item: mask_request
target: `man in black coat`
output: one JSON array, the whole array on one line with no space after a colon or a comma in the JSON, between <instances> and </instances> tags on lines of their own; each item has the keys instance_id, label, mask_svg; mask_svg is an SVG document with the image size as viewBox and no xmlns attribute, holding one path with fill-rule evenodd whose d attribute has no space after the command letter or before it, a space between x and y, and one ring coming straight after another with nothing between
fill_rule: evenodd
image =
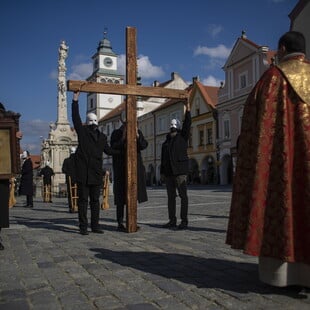
<instances>
[{"instance_id":1,"label":"man in black coat","mask_svg":"<svg viewBox=\"0 0 310 310\"><path fill-rule=\"evenodd\" d=\"M51 197L51 192L52 176L56 175L55 174L52 168L47 164L46 165L44 168L42 168L39 174L39 176L43 176L43 194L44 202L52 202Z\"/></svg>"},{"instance_id":2,"label":"man in black coat","mask_svg":"<svg viewBox=\"0 0 310 310\"><path fill-rule=\"evenodd\" d=\"M123 122L122 126L112 132L111 139L110 143L112 148L119 151L121 153L113 155L113 183L114 203L116 206L116 216L118 224L117 230L122 231L127 231L123 224L124 216L124 206L126 203L126 123L123 119ZM147 148L148 144L143 135L141 130L137 129L137 199L139 203L144 202L148 200L146 188L146 181L145 168L142 160L141 151Z\"/></svg>"},{"instance_id":3,"label":"man in black coat","mask_svg":"<svg viewBox=\"0 0 310 310\"><path fill-rule=\"evenodd\" d=\"M68 200L69 212L71 213L75 212L75 206L73 205L75 202L72 205L72 199L71 195L72 189L76 184L76 176L75 157L76 147L71 147L70 151L70 155L69 157L64 159L62 167L62 172L65 173L66 177L67 193Z\"/></svg>"},{"instance_id":4,"label":"man in black coat","mask_svg":"<svg viewBox=\"0 0 310 310\"><path fill-rule=\"evenodd\" d=\"M188 142L190 135L191 122L190 105L187 101L186 106L185 118L181 130L180 127L180 122L176 119L172 119L170 125L170 132L167 136L162 146L161 161L161 175L165 180L168 198L168 208L169 222L162 227L167 228L175 228L177 225L176 210L176 191L177 189L181 200L181 213L180 211L181 222L178 227L178 229L186 229L188 225L188 207L187 184L187 177L189 170L189 160L187 152Z\"/></svg>"},{"instance_id":5,"label":"man in black coat","mask_svg":"<svg viewBox=\"0 0 310 310\"><path fill-rule=\"evenodd\" d=\"M79 223L80 233L83 235L87 235L88 220L87 219L88 198L90 199L91 219L91 230L95 233L103 233L99 226L99 214L100 210L99 202L100 192L103 182L103 152L108 155L112 155L113 151L108 144L106 135L100 132L98 128L97 118L94 113L89 113L87 116L87 125L83 125L80 117L78 101L79 93L74 91L72 105L72 118L74 126L78 136L78 145L75 156L76 166L76 176L78 188L78 201Z\"/></svg>"},{"instance_id":6,"label":"man in black coat","mask_svg":"<svg viewBox=\"0 0 310 310\"><path fill-rule=\"evenodd\" d=\"M19 195L26 195L27 202L25 207L33 208L33 194L34 190L33 185L33 164L30 155L29 151L24 151L21 156L23 160L23 162L21 172L21 177L19 191Z\"/></svg>"}]
</instances>

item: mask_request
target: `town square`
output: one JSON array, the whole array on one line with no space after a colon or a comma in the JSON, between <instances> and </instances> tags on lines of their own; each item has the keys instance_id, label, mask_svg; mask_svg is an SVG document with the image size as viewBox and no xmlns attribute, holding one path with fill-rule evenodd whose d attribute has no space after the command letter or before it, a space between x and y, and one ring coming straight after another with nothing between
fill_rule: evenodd
<instances>
[{"instance_id":1,"label":"town square","mask_svg":"<svg viewBox=\"0 0 310 310\"><path fill-rule=\"evenodd\" d=\"M310 35L310 0L273 0L253 1L252 5L239 1L218 3L199 0L185 5L159 0L150 10L139 0L119 4L94 0L89 3L70 0L61 4L50 0L44 4L31 0L29 6L16 0L5 0L0 11L0 31L5 43L0 52L0 83L2 87L0 104L0 309L136 309L309 309L310 304L310 104Z\"/></svg>"}]
</instances>

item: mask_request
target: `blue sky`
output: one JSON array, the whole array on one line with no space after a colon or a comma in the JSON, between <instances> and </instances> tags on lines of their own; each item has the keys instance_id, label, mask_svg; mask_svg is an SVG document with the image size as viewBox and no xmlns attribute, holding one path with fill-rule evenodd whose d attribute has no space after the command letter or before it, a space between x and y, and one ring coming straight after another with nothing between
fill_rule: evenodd
<instances>
[{"instance_id":1,"label":"blue sky","mask_svg":"<svg viewBox=\"0 0 310 310\"><path fill-rule=\"evenodd\" d=\"M224 78L223 66L232 47L244 29L249 40L261 45L267 45L271 49L276 50L278 38L289 29L290 22L288 15L296 4L298 0L228 0L216 1L206 0L178 1L160 0L154 1L130 0L85 0L2 0L0 4L0 100L7 109L21 113L20 127L24 135L21 146L30 150L32 154L39 154L40 137L48 137L49 123L57 121L57 72L58 50L61 41L65 40L70 49L66 60L67 72L67 79L84 79L90 75L92 69L91 60L106 27L113 51L120 56L119 64L124 63L125 43L125 30L127 26L137 27L138 72L142 79L142 84L148 86L155 80L162 82L169 80L172 72L176 72L187 82L197 75L205 85L218 85ZM85 115L85 94L81 98L81 116ZM68 109L71 103L72 93L67 93ZM69 109L68 117L71 123L70 109Z\"/></svg>"}]
</instances>

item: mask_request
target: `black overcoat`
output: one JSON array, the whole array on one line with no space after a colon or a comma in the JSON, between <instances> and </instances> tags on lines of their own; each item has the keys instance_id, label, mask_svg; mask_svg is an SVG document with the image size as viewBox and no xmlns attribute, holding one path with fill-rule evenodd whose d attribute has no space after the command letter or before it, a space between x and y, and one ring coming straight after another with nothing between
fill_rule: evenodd
<instances>
[{"instance_id":1,"label":"black overcoat","mask_svg":"<svg viewBox=\"0 0 310 310\"><path fill-rule=\"evenodd\" d=\"M111 137L111 147L116 150L120 150L120 154L113 155L113 183L114 201L115 205L126 205L126 144L122 138L123 136L124 126L123 124L120 128L113 131ZM139 136L137 139L137 199L139 203L144 202L148 200L146 186L146 174L144 165L142 160L141 151L147 148L148 144L143 135L141 131L142 130L138 130Z\"/></svg>"},{"instance_id":2,"label":"black overcoat","mask_svg":"<svg viewBox=\"0 0 310 310\"><path fill-rule=\"evenodd\" d=\"M21 177L19 190L19 194L22 195L33 195L33 166L31 158L29 158L25 160L22 166L21 173Z\"/></svg>"},{"instance_id":3,"label":"black overcoat","mask_svg":"<svg viewBox=\"0 0 310 310\"><path fill-rule=\"evenodd\" d=\"M186 111L182 129L178 131L176 135L172 136L168 134L162 146L161 159L161 166L160 170L161 174L166 176L187 175L189 171L189 160L187 152L189 136L190 136L191 120L191 115L189 111Z\"/></svg>"},{"instance_id":4,"label":"black overcoat","mask_svg":"<svg viewBox=\"0 0 310 310\"><path fill-rule=\"evenodd\" d=\"M80 117L78 101L72 100L72 118L74 126L78 136L78 146L75 154L76 168L76 177L77 181L85 185L101 185L103 182L103 177L104 173L103 166L103 152L108 155L112 155L113 152L108 143L106 135L101 132L97 129L93 130L91 126L83 125Z\"/></svg>"},{"instance_id":5,"label":"black overcoat","mask_svg":"<svg viewBox=\"0 0 310 310\"><path fill-rule=\"evenodd\" d=\"M45 167L41 169L39 176L43 176L43 184L46 185L51 185L51 180L53 178L51 177L55 175L53 169L51 167L47 166L45 166Z\"/></svg>"},{"instance_id":6,"label":"black overcoat","mask_svg":"<svg viewBox=\"0 0 310 310\"><path fill-rule=\"evenodd\" d=\"M75 158L75 153L71 154L70 155L68 158L64 159L62 167L62 172L66 174L66 178L71 177L71 181L72 183L76 183L76 175Z\"/></svg>"},{"instance_id":7,"label":"black overcoat","mask_svg":"<svg viewBox=\"0 0 310 310\"><path fill-rule=\"evenodd\" d=\"M8 179L0 179L0 228L8 228L9 226L9 193L10 189L9 188L10 184Z\"/></svg>"}]
</instances>

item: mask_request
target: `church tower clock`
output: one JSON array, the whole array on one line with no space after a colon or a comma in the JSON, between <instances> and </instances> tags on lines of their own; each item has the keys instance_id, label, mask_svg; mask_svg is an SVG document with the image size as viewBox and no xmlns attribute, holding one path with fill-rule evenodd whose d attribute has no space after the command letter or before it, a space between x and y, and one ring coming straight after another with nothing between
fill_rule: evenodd
<instances>
[{"instance_id":1,"label":"church tower clock","mask_svg":"<svg viewBox=\"0 0 310 310\"><path fill-rule=\"evenodd\" d=\"M97 52L92 56L93 62L93 71L90 77L87 78L87 80L99 83L105 83L124 84L124 76L119 74L118 75L117 56L118 55L113 52L110 41L107 38L107 33L105 30L103 39L99 43L97 48ZM121 95L109 94L89 93L87 96L87 113L94 112L97 116L98 120L104 116L112 110L122 102L123 98Z\"/></svg>"}]
</instances>

